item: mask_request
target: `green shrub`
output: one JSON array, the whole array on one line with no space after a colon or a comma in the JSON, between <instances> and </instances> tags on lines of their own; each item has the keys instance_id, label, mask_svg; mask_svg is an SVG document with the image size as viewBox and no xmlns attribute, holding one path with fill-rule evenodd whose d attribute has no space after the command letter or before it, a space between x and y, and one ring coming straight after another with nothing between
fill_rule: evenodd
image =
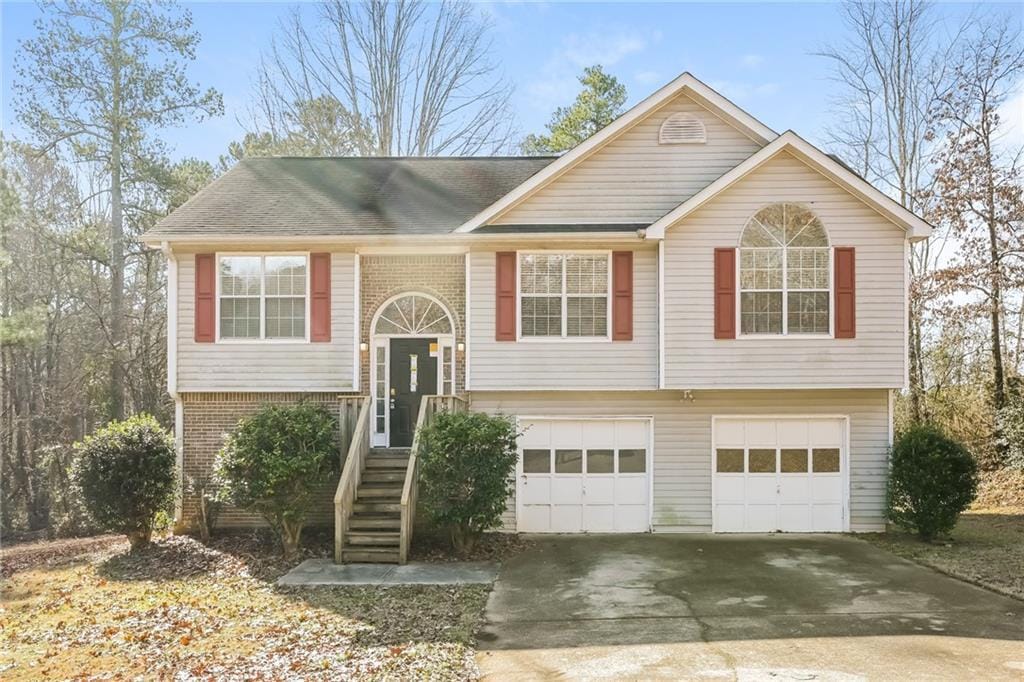
<instances>
[{"instance_id":1,"label":"green shrub","mask_svg":"<svg viewBox=\"0 0 1024 682\"><path fill-rule=\"evenodd\" d=\"M150 415L137 415L120 422L112 422L74 445L77 456L73 469L74 482L81 489L86 510L100 528L126 534L133 550L148 545L157 513L172 503L175 490L175 451L173 437Z\"/></svg>"},{"instance_id":2,"label":"green shrub","mask_svg":"<svg viewBox=\"0 0 1024 682\"><path fill-rule=\"evenodd\" d=\"M891 521L916 533L927 542L952 530L960 513L970 505L976 494L978 480L976 463L968 451L958 442L947 437L941 430L929 425L916 425L901 434L894 444L891 455L891 467L888 489L888 517Z\"/></svg>"},{"instance_id":3,"label":"green shrub","mask_svg":"<svg viewBox=\"0 0 1024 682\"><path fill-rule=\"evenodd\" d=\"M235 430L228 437L217 458L216 475L221 484L220 495L222 501L260 513L280 537L286 558L293 559L297 555L301 533L313 504L320 499L316 494L339 472L339 448L335 434L336 421L325 407L304 402L291 405L265 405L251 416L240 420Z\"/></svg>"},{"instance_id":4,"label":"green shrub","mask_svg":"<svg viewBox=\"0 0 1024 682\"><path fill-rule=\"evenodd\" d=\"M517 460L517 434L514 422L508 418L477 413L441 412L423 432L420 471L420 494L424 509L433 523L449 531L454 550L461 556L468 554L483 531L498 526L513 486L512 477Z\"/></svg>"},{"instance_id":5,"label":"green shrub","mask_svg":"<svg viewBox=\"0 0 1024 682\"><path fill-rule=\"evenodd\" d=\"M1002 457L1001 465L1024 470L1024 380L1017 378L1008 381L1007 402L1004 408L997 413L997 445Z\"/></svg>"}]
</instances>

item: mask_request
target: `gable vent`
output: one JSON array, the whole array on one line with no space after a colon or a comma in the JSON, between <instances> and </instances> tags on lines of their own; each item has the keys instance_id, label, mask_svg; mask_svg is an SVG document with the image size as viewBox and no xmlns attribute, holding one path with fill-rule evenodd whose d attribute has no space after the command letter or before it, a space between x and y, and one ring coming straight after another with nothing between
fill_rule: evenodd
<instances>
[{"instance_id":1,"label":"gable vent","mask_svg":"<svg viewBox=\"0 0 1024 682\"><path fill-rule=\"evenodd\" d=\"M701 144L706 142L706 134L704 125L695 115L682 112L669 116L662 124L659 133L659 144Z\"/></svg>"}]
</instances>

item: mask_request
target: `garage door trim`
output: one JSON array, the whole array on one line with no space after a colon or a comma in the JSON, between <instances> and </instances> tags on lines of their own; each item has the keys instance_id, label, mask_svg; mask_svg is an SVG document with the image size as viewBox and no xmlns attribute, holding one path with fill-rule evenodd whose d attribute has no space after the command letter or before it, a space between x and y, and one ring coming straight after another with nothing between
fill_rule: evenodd
<instances>
[{"instance_id":1,"label":"garage door trim","mask_svg":"<svg viewBox=\"0 0 1024 682\"><path fill-rule=\"evenodd\" d=\"M647 456L645 465L647 474L647 532L651 532L653 528L654 500L654 482L655 474L654 470L655 456L654 417L650 415L593 415L587 416L565 415L515 415L517 433L521 430L521 422L538 421L632 421L647 423ZM520 490L523 474L523 462L522 447L517 445L518 453L516 468L515 494L516 528L518 533L523 513L522 511L523 499Z\"/></svg>"},{"instance_id":2,"label":"garage door trim","mask_svg":"<svg viewBox=\"0 0 1024 682\"><path fill-rule=\"evenodd\" d=\"M842 532L851 532L850 494L850 461L851 457L850 442L850 418L848 414L717 414L711 416L711 455L710 460L712 533L720 532L717 526L717 500L716 465L717 461L716 424L717 420L841 420L843 424L842 448L840 465L843 496L843 513Z\"/></svg>"}]
</instances>

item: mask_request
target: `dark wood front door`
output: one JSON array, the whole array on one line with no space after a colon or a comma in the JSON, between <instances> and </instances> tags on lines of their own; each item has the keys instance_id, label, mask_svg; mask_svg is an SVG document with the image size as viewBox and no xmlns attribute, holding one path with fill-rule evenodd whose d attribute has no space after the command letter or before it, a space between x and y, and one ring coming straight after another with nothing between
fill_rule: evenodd
<instances>
[{"instance_id":1,"label":"dark wood front door","mask_svg":"<svg viewBox=\"0 0 1024 682\"><path fill-rule=\"evenodd\" d=\"M389 443L391 447L406 447L411 446L422 395L433 395L437 394L437 357L431 357L430 345L437 343L436 339L416 339L392 339L390 343L390 387L391 393L390 416L390 432Z\"/></svg>"}]
</instances>

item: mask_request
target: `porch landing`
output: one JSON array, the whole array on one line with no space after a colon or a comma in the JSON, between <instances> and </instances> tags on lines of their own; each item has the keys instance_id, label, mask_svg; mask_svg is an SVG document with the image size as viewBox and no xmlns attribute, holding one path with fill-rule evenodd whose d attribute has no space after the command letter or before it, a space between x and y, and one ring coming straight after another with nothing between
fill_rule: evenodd
<instances>
[{"instance_id":1,"label":"porch landing","mask_svg":"<svg viewBox=\"0 0 1024 682\"><path fill-rule=\"evenodd\" d=\"M278 584L284 586L351 585L436 585L459 584L486 584L494 582L498 574L499 564L494 562L410 563L403 565L358 563L336 564L330 559L307 559L279 579Z\"/></svg>"}]
</instances>

